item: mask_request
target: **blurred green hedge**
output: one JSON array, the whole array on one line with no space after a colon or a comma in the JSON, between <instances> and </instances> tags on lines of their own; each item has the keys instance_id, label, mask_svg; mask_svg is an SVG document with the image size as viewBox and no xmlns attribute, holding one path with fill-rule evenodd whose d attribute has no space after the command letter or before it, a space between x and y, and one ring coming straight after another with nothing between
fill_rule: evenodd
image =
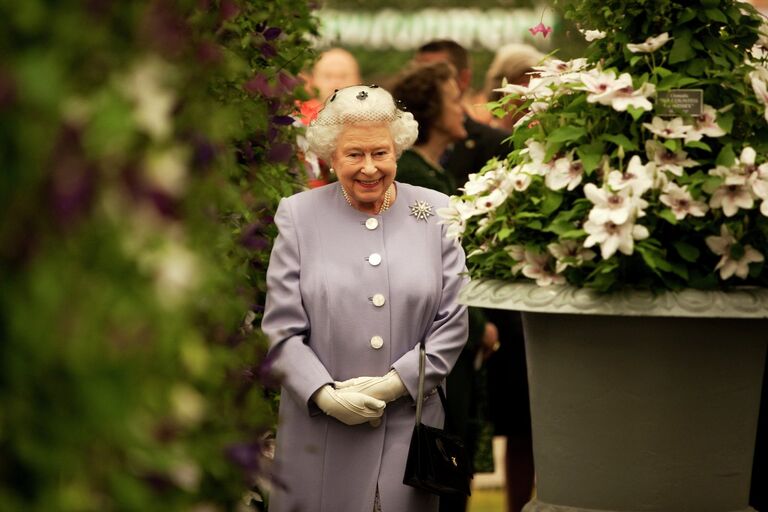
<instances>
[{"instance_id":1,"label":"blurred green hedge","mask_svg":"<svg viewBox=\"0 0 768 512\"><path fill-rule=\"evenodd\" d=\"M263 467L262 451L274 422L273 402L262 386L265 340L257 328L264 301L264 274L274 229L270 216L278 199L304 186L304 172L292 153L297 130L291 125L295 97L302 93L295 75L314 57L306 37L316 33L316 20L307 3L290 0L138 0L130 2L59 0L2 2L0 28L0 442L0 508L4 511L218 511L243 509Z\"/></svg>"}]
</instances>

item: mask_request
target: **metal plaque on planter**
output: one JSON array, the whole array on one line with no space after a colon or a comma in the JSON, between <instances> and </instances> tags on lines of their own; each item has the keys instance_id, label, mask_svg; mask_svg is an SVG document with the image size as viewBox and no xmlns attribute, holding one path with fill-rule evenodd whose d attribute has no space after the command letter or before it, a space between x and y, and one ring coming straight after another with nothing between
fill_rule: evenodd
<instances>
[{"instance_id":1,"label":"metal plaque on planter","mask_svg":"<svg viewBox=\"0 0 768 512\"><path fill-rule=\"evenodd\" d=\"M703 98L703 89L673 89L668 91L661 91L657 92L657 99L655 108L657 115L662 116L674 117L682 115L689 116L698 116L702 114Z\"/></svg>"}]
</instances>

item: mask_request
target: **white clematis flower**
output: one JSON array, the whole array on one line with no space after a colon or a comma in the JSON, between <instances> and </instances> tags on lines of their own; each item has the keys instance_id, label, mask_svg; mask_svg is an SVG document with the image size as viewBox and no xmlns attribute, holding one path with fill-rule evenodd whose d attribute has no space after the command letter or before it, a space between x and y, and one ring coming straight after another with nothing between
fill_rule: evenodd
<instances>
[{"instance_id":1,"label":"white clematis flower","mask_svg":"<svg viewBox=\"0 0 768 512\"><path fill-rule=\"evenodd\" d=\"M518 274L521 271L525 264L525 250L524 246L520 245L509 245L504 248L505 252L512 258L515 263L512 267L511 270L514 275Z\"/></svg>"},{"instance_id":2,"label":"white clematis flower","mask_svg":"<svg viewBox=\"0 0 768 512\"><path fill-rule=\"evenodd\" d=\"M639 155L634 155L630 160L625 171L612 170L608 175L607 182L610 188L614 190L621 190L625 188L630 188L633 196L639 197L653 187L654 164L650 163L643 165Z\"/></svg>"},{"instance_id":3,"label":"white clematis flower","mask_svg":"<svg viewBox=\"0 0 768 512\"><path fill-rule=\"evenodd\" d=\"M768 123L768 85L764 79L756 72L750 73L751 84L754 92L760 102L766 107L764 113L764 118Z\"/></svg>"},{"instance_id":4,"label":"white clematis flower","mask_svg":"<svg viewBox=\"0 0 768 512\"><path fill-rule=\"evenodd\" d=\"M588 220L584 225L584 229L589 235L584 243L584 247L590 248L595 245L600 245L602 259L609 259L617 250L626 255L632 255L634 248L634 241L644 239L649 236L649 232L645 226L635 224L630 221L621 224L617 224L611 221L601 222L596 222L592 220Z\"/></svg>"},{"instance_id":5,"label":"white clematis flower","mask_svg":"<svg viewBox=\"0 0 768 512\"><path fill-rule=\"evenodd\" d=\"M473 203L464 201L456 196L450 196L448 207L439 208L436 212L438 216L442 218L438 223L447 225L446 234L446 238L460 240L463 233L466 227L466 220L483 212L476 209Z\"/></svg>"},{"instance_id":6,"label":"white clematis flower","mask_svg":"<svg viewBox=\"0 0 768 512\"><path fill-rule=\"evenodd\" d=\"M687 158L688 154L682 150L673 152L661 143L656 140L646 140L646 153L649 159L653 161L657 170L668 172L676 176L682 176L685 168L700 165L695 161Z\"/></svg>"},{"instance_id":7,"label":"white clematis flower","mask_svg":"<svg viewBox=\"0 0 768 512\"><path fill-rule=\"evenodd\" d=\"M545 177L545 185L552 190L560 190L566 187L569 192L573 190L581 183L584 171L583 163L579 160L573 160L573 151L566 156L556 160L553 167Z\"/></svg>"},{"instance_id":8,"label":"white clematis flower","mask_svg":"<svg viewBox=\"0 0 768 512\"><path fill-rule=\"evenodd\" d=\"M589 214L589 220L595 223L602 224L609 222L619 225L628 221L631 217L644 215L642 211L649 204L643 199L631 197L632 192L631 188L626 188L614 191L604 188L598 188L594 183L589 183L584 186L584 191L585 195L594 205Z\"/></svg>"},{"instance_id":9,"label":"white clematis flower","mask_svg":"<svg viewBox=\"0 0 768 512\"><path fill-rule=\"evenodd\" d=\"M722 256L714 270L719 270L721 279L726 280L734 275L745 280L749 273L749 264L755 262L763 262L765 256L748 244L743 247L745 253L738 259L734 259L731 253L732 246L737 242L724 223L721 227L721 236L710 236L706 238L706 244L714 254Z\"/></svg>"},{"instance_id":10,"label":"white clematis flower","mask_svg":"<svg viewBox=\"0 0 768 512\"><path fill-rule=\"evenodd\" d=\"M602 39L607 35L605 31L595 30L579 30L584 36L586 41L589 42Z\"/></svg>"},{"instance_id":11,"label":"white clematis flower","mask_svg":"<svg viewBox=\"0 0 768 512\"><path fill-rule=\"evenodd\" d=\"M655 51L672 39L667 32L665 32L657 36L648 38L642 43L633 44L628 42L627 46L628 50L633 53L651 53Z\"/></svg>"},{"instance_id":12,"label":"white clematis flower","mask_svg":"<svg viewBox=\"0 0 768 512\"><path fill-rule=\"evenodd\" d=\"M645 83L638 89L633 89L631 85L618 90L612 98L610 103L614 110L625 112L629 106L646 111L652 110L653 106L647 98L655 95L655 85L651 83Z\"/></svg>"},{"instance_id":13,"label":"white clematis flower","mask_svg":"<svg viewBox=\"0 0 768 512\"><path fill-rule=\"evenodd\" d=\"M686 186L681 187L674 183L668 183L664 189L660 197L660 201L669 207L677 220L681 220L688 215L699 217L703 217L708 210L707 205L701 201L696 201L688 191Z\"/></svg>"},{"instance_id":14,"label":"white clematis flower","mask_svg":"<svg viewBox=\"0 0 768 512\"><path fill-rule=\"evenodd\" d=\"M722 177L724 181L715 191L709 201L709 205L714 208L722 208L725 215L729 217L735 215L739 209L753 209L755 196L761 197L758 193L763 193L763 182L766 178L764 172L768 172L766 168L762 169L755 165L756 151L748 146L743 148L740 156L735 159L734 163L731 167L719 166L709 171L710 175Z\"/></svg>"},{"instance_id":15,"label":"white clematis flower","mask_svg":"<svg viewBox=\"0 0 768 512\"><path fill-rule=\"evenodd\" d=\"M590 261L595 258L596 254L594 251L585 248L580 244L574 240L563 240L562 242L549 244L547 248L552 255L556 258L556 272L561 273L569 266L579 267L586 261Z\"/></svg>"},{"instance_id":16,"label":"white clematis flower","mask_svg":"<svg viewBox=\"0 0 768 512\"><path fill-rule=\"evenodd\" d=\"M509 195L507 191L500 187L493 190L487 195L477 197L474 201L473 205L475 210L480 214L485 214L494 210L504 203Z\"/></svg>"},{"instance_id":17,"label":"white clematis flower","mask_svg":"<svg viewBox=\"0 0 768 512\"><path fill-rule=\"evenodd\" d=\"M702 109L702 113L694 121L694 129L692 133L695 133L715 138L725 135L727 133L716 123L717 115L717 110L713 107L705 104Z\"/></svg>"},{"instance_id":18,"label":"white clematis flower","mask_svg":"<svg viewBox=\"0 0 768 512\"><path fill-rule=\"evenodd\" d=\"M750 189L745 182L740 184L734 183L729 184L727 181L719 186L712 195L709 202L709 206L713 208L721 208L726 216L730 217L736 214L739 209L751 209L754 205L754 198Z\"/></svg>"},{"instance_id":19,"label":"white clematis flower","mask_svg":"<svg viewBox=\"0 0 768 512\"><path fill-rule=\"evenodd\" d=\"M632 88L632 80L629 74L625 73L617 77L615 72L611 70L604 72L596 69L585 72L579 73L579 79L583 85L575 88L577 90L583 90L587 92L587 101L590 103L597 103L609 106L619 90L627 88Z\"/></svg>"},{"instance_id":20,"label":"white clematis flower","mask_svg":"<svg viewBox=\"0 0 768 512\"><path fill-rule=\"evenodd\" d=\"M533 66L533 69L537 71L540 77L561 77L564 75L570 75L581 71L587 67L588 63L586 58L578 58L568 61L564 61L557 59L548 59L538 66Z\"/></svg>"},{"instance_id":21,"label":"white clematis flower","mask_svg":"<svg viewBox=\"0 0 768 512\"><path fill-rule=\"evenodd\" d=\"M529 159L530 160L522 165L520 171L527 174L545 176L551 171L554 166L554 159L544 163L544 159L546 155L546 147L541 143L530 138L526 143L527 148L522 150L520 154L527 154Z\"/></svg>"},{"instance_id":22,"label":"white clematis flower","mask_svg":"<svg viewBox=\"0 0 768 512\"><path fill-rule=\"evenodd\" d=\"M682 118L678 117L674 118L669 121L665 121L661 117L655 116L650 123L643 123L643 127L655 134L663 138L676 139L686 139L686 142L690 140L700 140L702 136L695 132L695 128L691 125L685 125Z\"/></svg>"},{"instance_id":23,"label":"white clematis flower","mask_svg":"<svg viewBox=\"0 0 768 512\"><path fill-rule=\"evenodd\" d=\"M525 250L524 257L524 263L522 269L523 275L531 279L535 279L538 286L548 286L554 284L565 284L564 277L550 270L549 265L551 257L548 253L529 250Z\"/></svg>"}]
</instances>

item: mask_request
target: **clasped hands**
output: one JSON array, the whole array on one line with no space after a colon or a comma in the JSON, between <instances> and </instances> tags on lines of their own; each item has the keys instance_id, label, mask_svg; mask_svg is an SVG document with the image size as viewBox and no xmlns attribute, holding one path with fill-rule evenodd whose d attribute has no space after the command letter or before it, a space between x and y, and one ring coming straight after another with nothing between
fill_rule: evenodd
<instances>
[{"instance_id":1,"label":"clasped hands","mask_svg":"<svg viewBox=\"0 0 768 512\"><path fill-rule=\"evenodd\" d=\"M313 395L313 399L322 411L348 425L356 425L368 422L374 427L380 424L386 404L406 394L406 389L399 375L394 369L385 375L378 377L359 377L340 382L335 382L333 386L329 384L322 387Z\"/></svg>"}]
</instances>

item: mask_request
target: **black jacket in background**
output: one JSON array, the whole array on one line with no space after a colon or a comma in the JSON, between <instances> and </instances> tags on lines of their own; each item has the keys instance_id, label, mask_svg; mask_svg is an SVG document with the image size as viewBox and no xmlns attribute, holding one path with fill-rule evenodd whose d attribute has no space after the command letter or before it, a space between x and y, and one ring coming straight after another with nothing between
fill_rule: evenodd
<instances>
[{"instance_id":1,"label":"black jacket in background","mask_svg":"<svg viewBox=\"0 0 768 512\"><path fill-rule=\"evenodd\" d=\"M457 185L461 188L466 183L469 174L479 172L492 157L504 157L513 149L509 143L502 143L511 134L503 130L497 129L476 121L469 116L465 116L464 126L469 136L465 140L455 143L453 149L448 151L442 162L447 172L453 176Z\"/></svg>"}]
</instances>

